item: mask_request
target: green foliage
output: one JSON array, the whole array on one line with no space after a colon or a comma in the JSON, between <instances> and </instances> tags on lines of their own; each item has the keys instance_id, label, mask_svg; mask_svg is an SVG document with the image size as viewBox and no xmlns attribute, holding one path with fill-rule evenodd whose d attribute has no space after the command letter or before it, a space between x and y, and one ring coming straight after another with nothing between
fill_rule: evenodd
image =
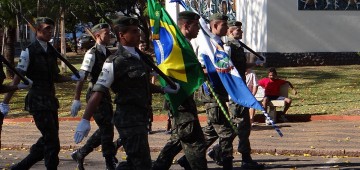
<instances>
[{"instance_id":1,"label":"green foliage","mask_svg":"<svg viewBox=\"0 0 360 170\"><path fill-rule=\"evenodd\" d=\"M349 66L330 66L277 68L278 74L281 78L290 81L298 91L298 95L291 95L291 89L289 95L293 100L292 105L287 114L329 114L344 115L353 114L360 109L360 86L359 82L360 72L360 65L351 65ZM60 102L59 117L70 116L70 109L73 99L74 91L76 84L75 82L69 82L67 83L56 84L57 96ZM26 90L22 90L16 92L10 103L11 111L8 117L31 117L24 109L24 99L27 92ZM153 94L153 108L154 114L167 114L163 107L164 96L160 94ZM81 64L83 55L77 55L74 53L68 53L68 58L71 63L74 63L76 68L79 68ZM259 79L267 76L266 68L255 67L254 69ZM84 87L82 93L81 100L83 105L79 115L82 115L86 106L85 97L86 91L86 87ZM204 108L197 99L198 109L199 112L204 112ZM12 80L6 80L7 84ZM70 76L71 72L66 74Z\"/></svg>"}]
</instances>

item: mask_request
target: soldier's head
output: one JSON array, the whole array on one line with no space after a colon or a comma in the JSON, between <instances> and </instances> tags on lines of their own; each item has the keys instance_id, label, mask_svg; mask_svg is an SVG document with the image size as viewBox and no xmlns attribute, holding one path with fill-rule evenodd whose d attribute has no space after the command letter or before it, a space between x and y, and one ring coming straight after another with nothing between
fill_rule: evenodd
<instances>
[{"instance_id":1,"label":"soldier's head","mask_svg":"<svg viewBox=\"0 0 360 170\"><path fill-rule=\"evenodd\" d=\"M225 36L227 32L228 28L227 22L228 18L227 16L219 13L214 13L216 14L211 15L209 19L210 19L210 28L212 33L218 36Z\"/></svg>"},{"instance_id":2,"label":"soldier's head","mask_svg":"<svg viewBox=\"0 0 360 170\"><path fill-rule=\"evenodd\" d=\"M35 24L34 26L36 30L36 38L42 41L48 42L51 39L55 24L53 20L47 17L39 17L35 19Z\"/></svg>"},{"instance_id":3,"label":"soldier's head","mask_svg":"<svg viewBox=\"0 0 360 170\"><path fill-rule=\"evenodd\" d=\"M139 22L137 19L130 17L124 16L120 18L113 21L115 33L118 35L120 43L124 46L137 47L140 41L140 37L141 37L140 31L138 27L139 26Z\"/></svg>"},{"instance_id":4,"label":"soldier's head","mask_svg":"<svg viewBox=\"0 0 360 170\"><path fill-rule=\"evenodd\" d=\"M242 27L242 23L238 21L233 20L228 22L229 29L228 30L227 35L234 38L235 39L242 39L242 33L243 35Z\"/></svg>"},{"instance_id":5,"label":"soldier's head","mask_svg":"<svg viewBox=\"0 0 360 170\"><path fill-rule=\"evenodd\" d=\"M104 23L100 23L92 27L91 31L95 37L98 44L107 45L110 41L111 36L110 33L110 26L108 24Z\"/></svg>"},{"instance_id":6,"label":"soldier's head","mask_svg":"<svg viewBox=\"0 0 360 170\"><path fill-rule=\"evenodd\" d=\"M197 14L193 12L187 11L183 11L178 14L178 18L177 23L181 31L186 38L190 40L197 37L198 33L200 28L199 23L200 16Z\"/></svg>"}]
</instances>

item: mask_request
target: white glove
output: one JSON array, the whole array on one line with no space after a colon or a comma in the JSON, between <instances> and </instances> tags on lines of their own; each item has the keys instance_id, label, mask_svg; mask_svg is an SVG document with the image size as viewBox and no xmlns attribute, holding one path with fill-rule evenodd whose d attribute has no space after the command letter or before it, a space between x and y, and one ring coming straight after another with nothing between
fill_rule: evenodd
<instances>
[{"instance_id":1,"label":"white glove","mask_svg":"<svg viewBox=\"0 0 360 170\"><path fill-rule=\"evenodd\" d=\"M179 91L180 87L180 85L176 82L175 81L176 89L172 89L170 85L167 85L167 86L163 88L164 93L175 94Z\"/></svg>"},{"instance_id":2,"label":"white glove","mask_svg":"<svg viewBox=\"0 0 360 170\"><path fill-rule=\"evenodd\" d=\"M78 100L73 100L73 102L71 108L71 116L73 117L77 116L78 112L81 108L81 102Z\"/></svg>"},{"instance_id":3,"label":"white glove","mask_svg":"<svg viewBox=\"0 0 360 170\"><path fill-rule=\"evenodd\" d=\"M74 139L76 144L80 143L83 139L85 136L86 138L91 128L89 120L83 119L82 118L76 129L75 136L74 134Z\"/></svg>"},{"instance_id":4,"label":"white glove","mask_svg":"<svg viewBox=\"0 0 360 170\"><path fill-rule=\"evenodd\" d=\"M33 81L27 78L26 79L28 80L29 84L27 85L24 83L20 83L17 85L18 89L30 89L32 87L33 83Z\"/></svg>"},{"instance_id":5,"label":"white glove","mask_svg":"<svg viewBox=\"0 0 360 170\"><path fill-rule=\"evenodd\" d=\"M266 63L266 59L263 55L264 59L262 62L258 57L257 60L256 59L255 63L257 66L262 65Z\"/></svg>"},{"instance_id":6,"label":"white glove","mask_svg":"<svg viewBox=\"0 0 360 170\"><path fill-rule=\"evenodd\" d=\"M84 80L85 74L83 71L82 71L78 72L78 73L80 77L79 79L75 74L71 76L71 79L74 81L80 81Z\"/></svg>"},{"instance_id":7,"label":"white glove","mask_svg":"<svg viewBox=\"0 0 360 170\"><path fill-rule=\"evenodd\" d=\"M9 104L6 104L1 102L0 105L0 111L4 116L5 117L6 117L10 109Z\"/></svg>"}]
</instances>

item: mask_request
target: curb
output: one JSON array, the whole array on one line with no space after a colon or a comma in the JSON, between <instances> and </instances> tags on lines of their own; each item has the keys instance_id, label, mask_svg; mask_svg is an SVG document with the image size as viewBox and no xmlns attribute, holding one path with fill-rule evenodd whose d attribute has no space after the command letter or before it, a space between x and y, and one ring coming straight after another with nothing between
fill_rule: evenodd
<instances>
[{"instance_id":1,"label":"curb","mask_svg":"<svg viewBox=\"0 0 360 170\"><path fill-rule=\"evenodd\" d=\"M341 120L354 121L359 120L360 122L360 116L350 116L334 115L287 115L287 119L288 118L290 122L307 122L311 121L332 120ZM33 122L33 118L6 118L5 117L4 122L8 123L13 122ZM153 121L156 122L163 121L167 121L168 117L167 115L154 115ZM60 116L59 121L80 121L82 117L61 117ZM264 116L259 114L257 114L254 118L256 122L264 122ZM198 115L200 122L205 122L207 119L205 114L200 114L202 115Z\"/></svg>"},{"instance_id":2,"label":"curb","mask_svg":"<svg viewBox=\"0 0 360 170\"><path fill-rule=\"evenodd\" d=\"M360 157L360 151L356 151L336 150L300 150L292 149L294 150L284 149L260 149L252 148L252 154L268 154L277 155L275 154L282 155L291 155L312 156L341 156L356 157ZM6 144L1 146L2 149L7 150L28 150L30 149L32 145L26 145L22 144L20 145L16 145L10 144L12 145L6 145ZM78 148L78 146L68 145L70 146L61 146L60 149L63 150L74 150ZM150 152L159 152L164 148L159 146L160 147L150 147ZM124 152L124 149L121 147L118 151ZM236 148L234 148L234 154L237 154ZM101 147L100 145L97 149L98 149L102 148Z\"/></svg>"}]
</instances>

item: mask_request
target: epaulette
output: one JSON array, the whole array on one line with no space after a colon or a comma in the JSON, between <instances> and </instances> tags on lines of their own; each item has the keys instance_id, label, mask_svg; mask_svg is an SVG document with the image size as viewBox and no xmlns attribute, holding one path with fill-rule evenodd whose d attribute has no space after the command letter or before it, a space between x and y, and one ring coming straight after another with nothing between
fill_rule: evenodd
<instances>
[{"instance_id":1,"label":"epaulette","mask_svg":"<svg viewBox=\"0 0 360 170\"><path fill-rule=\"evenodd\" d=\"M113 60L118 56L113 54L108 57L107 58L105 61L106 63L110 63L114 61Z\"/></svg>"},{"instance_id":2,"label":"epaulette","mask_svg":"<svg viewBox=\"0 0 360 170\"><path fill-rule=\"evenodd\" d=\"M118 50L116 51L114 55L119 56L121 56L125 58L129 58L132 57L132 54L128 51L122 46L119 46Z\"/></svg>"},{"instance_id":3,"label":"epaulette","mask_svg":"<svg viewBox=\"0 0 360 170\"><path fill-rule=\"evenodd\" d=\"M96 47L94 46L90 48L86 53L93 54L95 54L96 50Z\"/></svg>"}]
</instances>

